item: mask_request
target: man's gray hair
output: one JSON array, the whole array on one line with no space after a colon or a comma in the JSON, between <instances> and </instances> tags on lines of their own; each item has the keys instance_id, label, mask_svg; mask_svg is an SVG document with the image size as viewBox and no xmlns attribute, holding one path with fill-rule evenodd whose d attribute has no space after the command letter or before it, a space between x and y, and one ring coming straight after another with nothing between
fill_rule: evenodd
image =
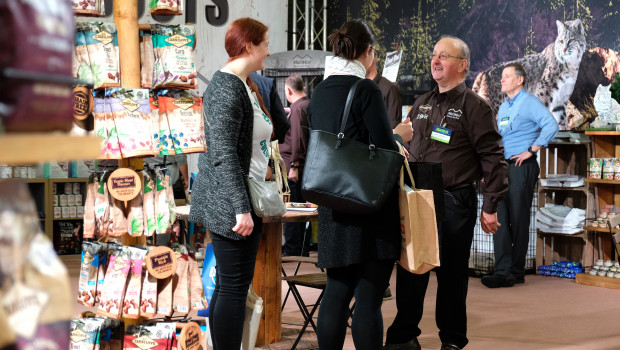
<instances>
[{"instance_id":1,"label":"man's gray hair","mask_svg":"<svg viewBox=\"0 0 620 350\"><path fill-rule=\"evenodd\" d=\"M524 67L520 64L515 62L513 62L506 64L504 67L504 69L508 68L513 67L515 71L515 75L518 77L523 77L523 85L525 85L527 75L526 75Z\"/></svg>"},{"instance_id":2,"label":"man's gray hair","mask_svg":"<svg viewBox=\"0 0 620 350\"><path fill-rule=\"evenodd\" d=\"M449 35L442 35L440 39L440 40L445 39L451 39L455 41L456 45L459 50L459 54L460 58L465 59L467 62L466 70L465 71L466 75L469 74L470 70L470 50L467 44L461 39L455 36Z\"/></svg>"},{"instance_id":3,"label":"man's gray hair","mask_svg":"<svg viewBox=\"0 0 620 350\"><path fill-rule=\"evenodd\" d=\"M285 80L285 85L289 87L298 93L302 93L305 91L305 87L303 79L300 74L294 74L290 76Z\"/></svg>"}]
</instances>

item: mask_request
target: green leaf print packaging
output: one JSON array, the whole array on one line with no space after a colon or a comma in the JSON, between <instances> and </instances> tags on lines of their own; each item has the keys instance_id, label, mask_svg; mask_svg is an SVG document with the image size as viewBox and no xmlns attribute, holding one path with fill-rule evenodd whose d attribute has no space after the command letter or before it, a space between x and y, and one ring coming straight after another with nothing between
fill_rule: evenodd
<instances>
[{"instance_id":1,"label":"green leaf print packaging","mask_svg":"<svg viewBox=\"0 0 620 350\"><path fill-rule=\"evenodd\" d=\"M94 121L93 133L101 138L101 159L108 159L108 135L106 123L105 103L105 99L102 92L95 92L94 97L93 119Z\"/></svg>"},{"instance_id":2,"label":"green leaf print packaging","mask_svg":"<svg viewBox=\"0 0 620 350\"><path fill-rule=\"evenodd\" d=\"M174 142L173 142L166 113L160 113L159 106L159 97L152 93L150 97L150 103L153 127L153 132L154 150L156 154L165 155L171 155L175 154Z\"/></svg>"},{"instance_id":3,"label":"green leaf print packaging","mask_svg":"<svg viewBox=\"0 0 620 350\"><path fill-rule=\"evenodd\" d=\"M92 22L84 24L87 28L84 33L94 81L94 88L120 87L120 82L119 53L117 32L115 24L111 22Z\"/></svg>"},{"instance_id":4,"label":"green leaf print packaging","mask_svg":"<svg viewBox=\"0 0 620 350\"><path fill-rule=\"evenodd\" d=\"M196 89L197 85L196 72L194 58L195 36L195 27L187 25L151 25L154 54L155 61L153 71L153 87L183 89Z\"/></svg>"},{"instance_id":5,"label":"green leaf print packaging","mask_svg":"<svg viewBox=\"0 0 620 350\"><path fill-rule=\"evenodd\" d=\"M110 104L110 108L113 116L115 128L117 132L120 149L123 158L153 156L154 152L153 144L151 136L152 123L148 97L149 93L147 89L113 89L108 96L107 102Z\"/></svg>"},{"instance_id":6,"label":"green leaf print packaging","mask_svg":"<svg viewBox=\"0 0 620 350\"><path fill-rule=\"evenodd\" d=\"M155 196L157 219L157 233L160 234L167 233L170 228L170 206L168 200L168 194L166 190L166 179L164 174L160 171L158 171L156 176L155 183Z\"/></svg>"},{"instance_id":7,"label":"green leaf print packaging","mask_svg":"<svg viewBox=\"0 0 620 350\"><path fill-rule=\"evenodd\" d=\"M172 91L165 95L159 97L159 113L167 116L168 123L176 154L187 153L199 153L206 152L206 144L204 132L204 124L202 114L202 99L196 95L196 90L186 90L184 91Z\"/></svg>"},{"instance_id":8,"label":"green leaf print packaging","mask_svg":"<svg viewBox=\"0 0 620 350\"><path fill-rule=\"evenodd\" d=\"M127 219L127 223L129 234L133 236L140 236L144 233L145 229L144 223L143 198L143 189L141 189L140 194L133 199L128 203L129 209L129 213Z\"/></svg>"},{"instance_id":9,"label":"green leaf print packaging","mask_svg":"<svg viewBox=\"0 0 620 350\"><path fill-rule=\"evenodd\" d=\"M143 198L143 207L144 229L144 234L147 236L152 236L155 232L157 228L157 218L155 200L155 182L151 174L146 171L142 171L144 179Z\"/></svg>"},{"instance_id":10,"label":"green leaf print packaging","mask_svg":"<svg viewBox=\"0 0 620 350\"><path fill-rule=\"evenodd\" d=\"M86 197L84 204L84 213L83 238L94 238L96 229L95 210L94 208L95 204L95 199L98 183L98 178L96 174L91 174L87 182Z\"/></svg>"}]
</instances>

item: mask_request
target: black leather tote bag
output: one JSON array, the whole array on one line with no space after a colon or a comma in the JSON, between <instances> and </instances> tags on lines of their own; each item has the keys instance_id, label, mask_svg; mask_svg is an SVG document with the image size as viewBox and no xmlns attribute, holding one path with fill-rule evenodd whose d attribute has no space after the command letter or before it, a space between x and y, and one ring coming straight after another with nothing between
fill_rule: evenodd
<instances>
[{"instance_id":1,"label":"black leather tote bag","mask_svg":"<svg viewBox=\"0 0 620 350\"><path fill-rule=\"evenodd\" d=\"M404 158L399 152L375 147L373 143L367 144L344 137L344 131L355 92L360 79L350 88L341 122L339 135L319 130L310 130L304 173L302 181L302 194L305 200L337 211L358 214L365 214L375 212L381 208L395 186Z\"/></svg>"}]
</instances>

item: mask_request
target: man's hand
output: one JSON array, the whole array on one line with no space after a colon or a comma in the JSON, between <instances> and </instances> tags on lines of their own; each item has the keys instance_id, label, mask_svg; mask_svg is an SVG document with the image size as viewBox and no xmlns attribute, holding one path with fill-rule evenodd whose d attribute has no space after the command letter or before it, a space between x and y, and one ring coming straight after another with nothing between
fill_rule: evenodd
<instances>
[{"instance_id":1,"label":"man's hand","mask_svg":"<svg viewBox=\"0 0 620 350\"><path fill-rule=\"evenodd\" d=\"M529 151L525 151L517 155L515 155L510 158L511 160L516 159L516 161L515 165L517 166L521 166L522 162L529 158L533 156Z\"/></svg>"},{"instance_id":2,"label":"man's hand","mask_svg":"<svg viewBox=\"0 0 620 350\"><path fill-rule=\"evenodd\" d=\"M485 233L490 234L494 234L497 232L497 228L501 226L498 221L497 217L497 213L489 214L483 211L482 210L480 220L482 229Z\"/></svg>"},{"instance_id":3,"label":"man's hand","mask_svg":"<svg viewBox=\"0 0 620 350\"><path fill-rule=\"evenodd\" d=\"M393 133L400 135L403 140L403 143L406 143L412 140L413 132L412 124L409 117L407 119L399 124L393 129Z\"/></svg>"},{"instance_id":4,"label":"man's hand","mask_svg":"<svg viewBox=\"0 0 620 350\"><path fill-rule=\"evenodd\" d=\"M295 169L291 168L289 171L288 176L289 179L295 182L298 182L298 170L296 167Z\"/></svg>"},{"instance_id":5,"label":"man's hand","mask_svg":"<svg viewBox=\"0 0 620 350\"><path fill-rule=\"evenodd\" d=\"M235 232L243 236L249 236L252 232L254 225L250 212L246 213L236 215L236 225L231 229Z\"/></svg>"}]
</instances>

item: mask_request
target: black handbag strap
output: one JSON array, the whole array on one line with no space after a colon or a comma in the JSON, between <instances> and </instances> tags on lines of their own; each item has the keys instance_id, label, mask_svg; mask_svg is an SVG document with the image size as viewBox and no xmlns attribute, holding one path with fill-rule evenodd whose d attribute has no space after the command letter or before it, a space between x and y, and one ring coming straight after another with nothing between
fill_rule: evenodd
<instances>
[{"instance_id":1,"label":"black handbag strap","mask_svg":"<svg viewBox=\"0 0 620 350\"><path fill-rule=\"evenodd\" d=\"M344 137L344 132L351 107L352 102L356 91L357 85L364 79L360 79L354 83L351 87L349 91L342 118L341 123L341 127L339 132L337 136L338 140L335 148L338 150L341 144L341 141Z\"/></svg>"}]
</instances>

